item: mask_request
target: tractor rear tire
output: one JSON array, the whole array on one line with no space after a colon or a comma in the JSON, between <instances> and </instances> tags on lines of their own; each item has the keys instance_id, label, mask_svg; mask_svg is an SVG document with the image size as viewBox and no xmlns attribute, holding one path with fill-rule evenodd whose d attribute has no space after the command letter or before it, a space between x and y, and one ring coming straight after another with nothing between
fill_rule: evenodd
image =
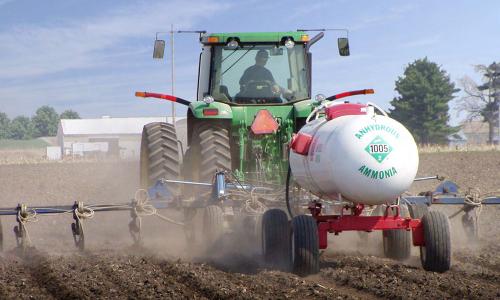
<instances>
[{"instance_id":1,"label":"tractor rear tire","mask_svg":"<svg viewBox=\"0 0 500 300\"><path fill-rule=\"evenodd\" d=\"M203 237L206 247L210 249L217 242L221 236L223 232L224 226L224 217L222 209L218 206L214 205L210 205L205 207L203 217Z\"/></svg>"},{"instance_id":2,"label":"tractor rear tire","mask_svg":"<svg viewBox=\"0 0 500 300\"><path fill-rule=\"evenodd\" d=\"M451 244L449 218L441 212L437 211L430 211L422 217L422 222L424 233L425 246L420 247L421 262L423 267L426 271L443 272L448 271L451 266Z\"/></svg>"},{"instance_id":3,"label":"tractor rear tire","mask_svg":"<svg viewBox=\"0 0 500 300\"><path fill-rule=\"evenodd\" d=\"M191 171L186 169L185 174L190 174L193 181L211 183L217 171L231 171L231 160L230 137L228 128L219 122L211 121L197 123L193 130L193 139L189 150L190 154L189 160L192 167ZM198 189L191 189L195 194L195 198L206 200L210 200L212 189L203 187Z\"/></svg>"},{"instance_id":4,"label":"tractor rear tire","mask_svg":"<svg viewBox=\"0 0 500 300\"><path fill-rule=\"evenodd\" d=\"M383 241L384 255L389 258L402 261L408 259L411 254L411 238L412 240L411 232L403 229L394 229L390 230L383 230ZM407 205L400 205L400 216L404 218L405 217L409 217L409 213Z\"/></svg>"},{"instance_id":5,"label":"tractor rear tire","mask_svg":"<svg viewBox=\"0 0 500 300\"><path fill-rule=\"evenodd\" d=\"M300 215L292 218L292 248L293 268L293 272L300 276L306 276L311 274L315 274L319 272L319 243L317 225L315 219L307 215Z\"/></svg>"},{"instance_id":6,"label":"tractor rear tire","mask_svg":"<svg viewBox=\"0 0 500 300\"><path fill-rule=\"evenodd\" d=\"M287 215L282 209L270 209L265 212L262 217L262 248L265 264L274 269L287 272L291 270L291 256L290 233L290 227Z\"/></svg>"},{"instance_id":7,"label":"tractor rear tire","mask_svg":"<svg viewBox=\"0 0 500 300\"><path fill-rule=\"evenodd\" d=\"M197 131L200 144L201 159L200 177L206 180L211 180L217 170L224 170L231 171L231 160L230 143L229 130L223 126L218 124L204 123L199 126Z\"/></svg>"},{"instance_id":8,"label":"tractor rear tire","mask_svg":"<svg viewBox=\"0 0 500 300\"><path fill-rule=\"evenodd\" d=\"M175 129L174 125L163 122L150 123L144 126L142 134L140 162L140 182L141 188L146 189L155 184L157 180L162 178L175 180L179 179L180 171L180 151ZM174 195L178 195L179 188L176 184L168 185L170 190Z\"/></svg>"},{"instance_id":9,"label":"tractor rear tire","mask_svg":"<svg viewBox=\"0 0 500 300\"><path fill-rule=\"evenodd\" d=\"M409 207L410 216L414 219L422 219L424 215L428 213L430 211L428 206L425 204L410 204Z\"/></svg>"}]
</instances>

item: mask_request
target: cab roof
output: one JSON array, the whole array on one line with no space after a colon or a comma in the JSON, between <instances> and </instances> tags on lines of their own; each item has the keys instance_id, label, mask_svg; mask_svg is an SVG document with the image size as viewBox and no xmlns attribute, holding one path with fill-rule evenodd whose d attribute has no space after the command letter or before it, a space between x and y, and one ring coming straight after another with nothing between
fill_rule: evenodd
<instances>
[{"instance_id":1,"label":"cab roof","mask_svg":"<svg viewBox=\"0 0 500 300\"><path fill-rule=\"evenodd\" d=\"M203 35L200 40L202 44L223 44L227 43L231 39L237 39L240 43L261 42L274 42L278 43L281 42L287 38L292 38L296 42L309 42L309 37L305 32L301 31L290 31L288 32L245 32L223 33L211 33Z\"/></svg>"}]
</instances>

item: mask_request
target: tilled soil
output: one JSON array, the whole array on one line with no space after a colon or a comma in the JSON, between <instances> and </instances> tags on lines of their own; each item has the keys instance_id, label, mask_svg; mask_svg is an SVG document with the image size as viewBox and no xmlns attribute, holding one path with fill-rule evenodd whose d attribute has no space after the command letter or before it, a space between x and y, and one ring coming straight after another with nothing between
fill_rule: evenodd
<instances>
[{"instance_id":1,"label":"tilled soil","mask_svg":"<svg viewBox=\"0 0 500 300\"><path fill-rule=\"evenodd\" d=\"M229 238L209 256L200 256L198 249L187 249L182 231L174 226L168 226L155 219L143 218L144 247L132 247L127 225L130 218L126 212L96 214L93 219L85 221L88 250L82 253L75 250L70 230L71 215L39 217L39 221L28 225L30 236L35 247L23 254L18 251L12 230L16 217L3 216L4 251L0 258L0 299L89 299L99 298L232 299L289 298L312 299L374 299L379 298L440 299L445 298L500 299L500 208L484 206L480 216L481 236L479 241L472 243L464 237L459 220L452 220L453 264L451 271L441 274L421 270L417 248L407 262L397 262L381 256L381 234L376 232L361 237L356 234L344 234L330 238L328 251L322 254L320 274L302 278L289 273L267 270L261 262L256 245L252 245L244 236ZM137 164L132 162L89 162L10 165L0 165L0 202L2 207L15 207L19 202L39 205L58 204L71 204L77 200L89 203L124 203L134 196L137 180ZM457 182L462 187L478 187L483 193L500 189L500 152L461 152L426 154L421 155L419 176L439 174ZM412 192L431 190L437 182L426 182L413 185ZM459 208L454 208L440 208L449 213Z\"/></svg>"}]
</instances>

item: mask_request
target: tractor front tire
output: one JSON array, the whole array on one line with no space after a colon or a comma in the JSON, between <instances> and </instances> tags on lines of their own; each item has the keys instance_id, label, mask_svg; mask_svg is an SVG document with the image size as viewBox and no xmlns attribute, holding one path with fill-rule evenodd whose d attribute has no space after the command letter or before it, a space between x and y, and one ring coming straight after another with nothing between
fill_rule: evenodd
<instances>
[{"instance_id":1,"label":"tractor front tire","mask_svg":"<svg viewBox=\"0 0 500 300\"><path fill-rule=\"evenodd\" d=\"M290 227L287 215L282 209L270 209L265 212L262 217L262 251L266 265L274 269L280 270L286 272L291 270L291 256L290 233Z\"/></svg>"},{"instance_id":2,"label":"tractor front tire","mask_svg":"<svg viewBox=\"0 0 500 300\"><path fill-rule=\"evenodd\" d=\"M451 266L451 244L449 218L441 212L437 211L430 211L423 216L421 220L423 225L425 246L420 247L421 262L423 267L426 271L445 272L449 270Z\"/></svg>"},{"instance_id":3,"label":"tractor front tire","mask_svg":"<svg viewBox=\"0 0 500 300\"><path fill-rule=\"evenodd\" d=\"M140 182L141 188L146 189L155 184L157 180L162 178L175 180L179 179L180 173L180 151L175 128L173 124L162 122L150 123L144 126L142 134L140 160ZM168 189L176 196L178 193L179 187L173 183Z\"/></svg>"},{"instance_id":4,"label":"tractor front tire","mask_svg":"<svg viewBox=\"0 0 500 300\"><path fill-rule=\"evenodd\" d=\"M293 268L293 272L300 276L306 276L311 274L315 274L319 272L319 243L317 225L315 219L307 215L300 215L292 218L292 248Z\"/></svg>"},{"instance_id":5,"label":"tractor front tire","mask_svg":"<svg viewBox=\"0 0 500 300\"><path fill-rule=\"evenodd\" d=\"M405 260L409 258L411 254L411 232L403 229L394 229L390 230L383 230L383 241L384 255L389 258L397 260ZM407 205L400 205L400 216L404 218L405 217L409 217L409 213Z\"/></svg>"}]
</instances>

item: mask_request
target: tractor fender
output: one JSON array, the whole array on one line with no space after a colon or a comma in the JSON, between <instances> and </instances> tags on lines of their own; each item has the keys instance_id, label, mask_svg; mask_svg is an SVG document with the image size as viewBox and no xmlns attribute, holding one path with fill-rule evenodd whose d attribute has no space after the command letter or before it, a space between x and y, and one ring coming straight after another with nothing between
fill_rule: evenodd
<instances>
[{"instance_id":1,"label":"tractor fender","mask_svg":"<svg viewBox=\"0 0 500 300\"><path fill-rule=\"evenodd\" d=\"M189 106L189 110L195 119L232 119L233 116L231 107L227 104L219 102L213 102L209 104L201 101L197 101L195 102L191 102ZM217 109L216 115L213 111L209 114L203 111L207 112L206 109Z\"/></svg>"},{"instance_id":2,"label":"tractor fender","mask_svg":"<svg viewBox=\"0 0 500 300\"><path fill-rule=\"evenodd\" d=\"M218 102L213 102L209 104L201 101L197 101L190 103L187 114L187 131L188 145L192 144L191 143L192 135L195 124L201 121L206 120L210 120L214 122L221 122L217 120L229 120L225 122L229 122L233 117L232 110L230 106L224 103ZM203 113L204 109L217 109L217 115L207 115Z\"/></svg>"},{"instance_id":3,"label":"tractor fender","mask_svg":"<svg viewBox=\"0 0 500 300\"><path fill-rule=\"evenodd\" d=\"M306 101L301 101L293 104L294 108L294 114L295 118L307 118L308 116L312 111L314 107L313 108L312 101L310 100L304 100Z\"/></svg>"}]
</instances>

